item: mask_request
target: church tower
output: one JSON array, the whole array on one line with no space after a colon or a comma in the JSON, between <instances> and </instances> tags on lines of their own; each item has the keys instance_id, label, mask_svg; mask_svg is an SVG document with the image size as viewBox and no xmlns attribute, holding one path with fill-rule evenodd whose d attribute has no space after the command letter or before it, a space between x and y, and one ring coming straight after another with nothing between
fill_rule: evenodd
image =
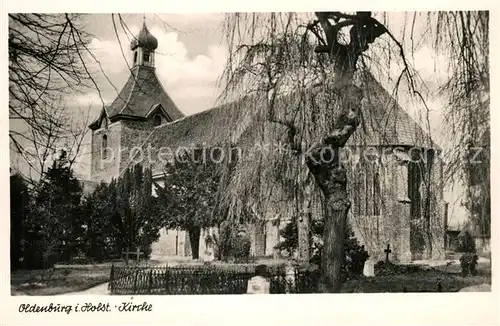
<instances>
[{"instance_id":1,"label":"church tower","mask_svg":"<svg viewBox=\"0 0 500 326\"><path fill-rule=\"evenodd\" d=\"M130 48L132 52L132 61L129 78L113 102L109 105L103 107L99 116L89 127L92 131L91 150L92 154L91 163L91 180L97 182L104 181L109 182L113 177L117 177L127 166L137 150L143 147L144 143L155 127L184 117L184 115L169 96L158 79L155 70L155 51L158 47L158 41L149 31L144 20L142 28L137 36L132 40Z\"/></svg>"}]
</instances>

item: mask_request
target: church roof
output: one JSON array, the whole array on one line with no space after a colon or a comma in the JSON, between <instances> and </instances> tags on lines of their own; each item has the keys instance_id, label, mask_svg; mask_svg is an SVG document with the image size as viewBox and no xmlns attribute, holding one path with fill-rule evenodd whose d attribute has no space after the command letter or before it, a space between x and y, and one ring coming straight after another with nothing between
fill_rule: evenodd
<instances>
[{"instance_id":1,"label":"church roof","mask_svg":"<svg viewBox=\"0 0 500 326\"><path fill-rule=\"evenodd\" d=\"M223 105L156 127L144 143L143 147L151 146L156 149L168 147L170 153L181 147L198 146L210 147L229 142L241 146L243 141L245 149L255 145L258 141L256 127L251 121L253 117L247 112L258 112L251 105L262 105L248 96L239 101ZM436 144L432 143L429 136L402 108L397 102L376 80L373 76L369 75L364 86L367 90L367 105L363 107L364 129L361 125L348 142L346 146L414 146L426 148L437 148ZM161 171L165 162L153 162L153 172ZM287 102L286 97L282 102ZM261 102L265 103L264 97Z\"/></svg>"},{"instance_id":2,"label":"church roof","mask_svg":"<svg viewBox=\"0 0 500 326\"><path fill-rule=\"evenodd\" d=\"M161 104L171 119L176 120L184 116L184 115L177 107L173 101L166 92L157 77L153 67L143 66L138 66L133 69L129 78L116 99L112 103L107 109L108 114L111 120L115 116L120 115L124 115L140 117L146 117L147 114L155 104Z\"/></svg>"},{"instance_id":3,"label":"church roof","mask_svg":"<svg viewBox=\"0 0 500 326\"><path fill-rule=\"evenodd\" d=\"M362 110L363 117L362 123L347 143L347 145L372 146L415 146L419 147L439 149L439 146L431 140L429 133L424 131L420 125L410 116L376 79L371 73L365 73L362 78L364 78L363 87L365 93L366 103Z\"/></svg>"},{"instance_id":4,"label":"church roof","mask_svg":"<svg viewBox=\"0 0 500 326\"><path fill-rule=\"evenodd\" d=\"M166 92L156 75L154 67L140 65L133 68L127 81L114 101L110 105L104 108L109 118L112 121L120 117L142 119L147 117L154 107L160 104L168 116L169 120L174 121L185 116L184 115ZM91 128L98 122L99 118L91 124Z\"/></svg>"}]
</instances>

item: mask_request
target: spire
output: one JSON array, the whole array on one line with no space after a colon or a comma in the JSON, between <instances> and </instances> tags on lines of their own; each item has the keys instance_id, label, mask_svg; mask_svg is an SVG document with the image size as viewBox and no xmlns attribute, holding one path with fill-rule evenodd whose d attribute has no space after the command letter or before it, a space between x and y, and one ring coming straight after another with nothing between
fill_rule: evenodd
<instances>
[{"instance_id":1,"label":"spire","mask_svg":"<svg viewBox=\"0 0 500 326\"><path fill-rule=\"evenodd\" d=\"M156 50L158 46L158 41L149 31L146 25L145 16L144 14L143 19L143 24L142 28L137 37L134 38L131 43L131 49L134 50L139 47L143 48L147 50L152 51Z\"/></svg>"}]
</instances>

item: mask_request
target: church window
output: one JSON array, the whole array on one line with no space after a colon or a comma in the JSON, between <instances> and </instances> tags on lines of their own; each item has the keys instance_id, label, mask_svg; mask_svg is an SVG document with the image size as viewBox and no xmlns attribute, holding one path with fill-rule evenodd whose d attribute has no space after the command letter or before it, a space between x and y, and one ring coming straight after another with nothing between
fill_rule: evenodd
<instances>
[{"instance_id":1,"label":"church window","mask_svg":"<svg viewBox=\"0 0 500 326\"><path fill-rule=\"evenodd\" d=\"M161 120L161 115L157 114L159 115L155 115L154 118L154 126L158 126L161 125L162 119Z\"/></svg>"},{"instance_id":2,"label":"church window","mask_svg":"<svg viewBox=\"0 0 500 326\"><path fill-rule=\"evenodd\" d=\"M137 64L138 64L138 59L137 50L134 54L134 63Z\"/></svg>"},{"instance_id":3,"label":"church window","mask_svg":"<svg viewBox=\"0 0 500 326\"><path fill-rule=\"evenodd\" d=\"M145 50L143 54L143 62L145 63L149 62L150 58L150 52L146 50Z\"/></svg>"},{"instance_id":4,"label":"church window","mask_svg":"<svg viewBox=\"0 0 500 326\"><path fill-rule=\"evenodd\" d=\"M376 217L380 215L380 200L381 202L380 193L380 176L378 172L374 172L373 185L373 191L374 191L373 195L374 199L373 206L373 213Z\"/></svg>"},{"instance_id":5,"label":"church window","mask_svg":"<svg viewBox=\"0 0 500 326\"><path fill-rule=\"evenodd\" d=\"M108 157L107 156L107 146L108 144L107 142L108 138L107 140L107 135L103 135L102 140L103 159L104 158Z\"/></svg>"}]
</instances>

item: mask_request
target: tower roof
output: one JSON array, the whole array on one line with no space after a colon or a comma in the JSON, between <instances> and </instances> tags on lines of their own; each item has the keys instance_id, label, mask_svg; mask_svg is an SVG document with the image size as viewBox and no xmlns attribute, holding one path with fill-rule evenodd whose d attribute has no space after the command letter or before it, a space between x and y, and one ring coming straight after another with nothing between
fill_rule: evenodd
<instances>
[{"instance_id":1,"label":"tower roof","mask_svg":"<svg viewBox=\"0 0 500 326\"><path fill-rule=\"evenodd\" d=\"M145 22L143 22L143 24L142 28L137 37L134 38L131 42L131 49L133 50L138 47L140 47L153 51L157 49L158 45L158 41L149 31L147 27Z\"/></svg>"},{"instance_id":2,"label":"tower roof","mask_svg":"<svg viewBox=\"0 0 500 326\"><path fill-rule=\"evenodd\" d=\"M169 120L174 121L184 116L164 89L157 77L153 67L143 66L137 66L133 68L129 78L114 101L110 105L105 107L106 114L111 121L122 118L135 119L144 119L160 105L164 111L168 116ZM100 116L89 126L97 128Z\"/></svg>"}]
</instances>

